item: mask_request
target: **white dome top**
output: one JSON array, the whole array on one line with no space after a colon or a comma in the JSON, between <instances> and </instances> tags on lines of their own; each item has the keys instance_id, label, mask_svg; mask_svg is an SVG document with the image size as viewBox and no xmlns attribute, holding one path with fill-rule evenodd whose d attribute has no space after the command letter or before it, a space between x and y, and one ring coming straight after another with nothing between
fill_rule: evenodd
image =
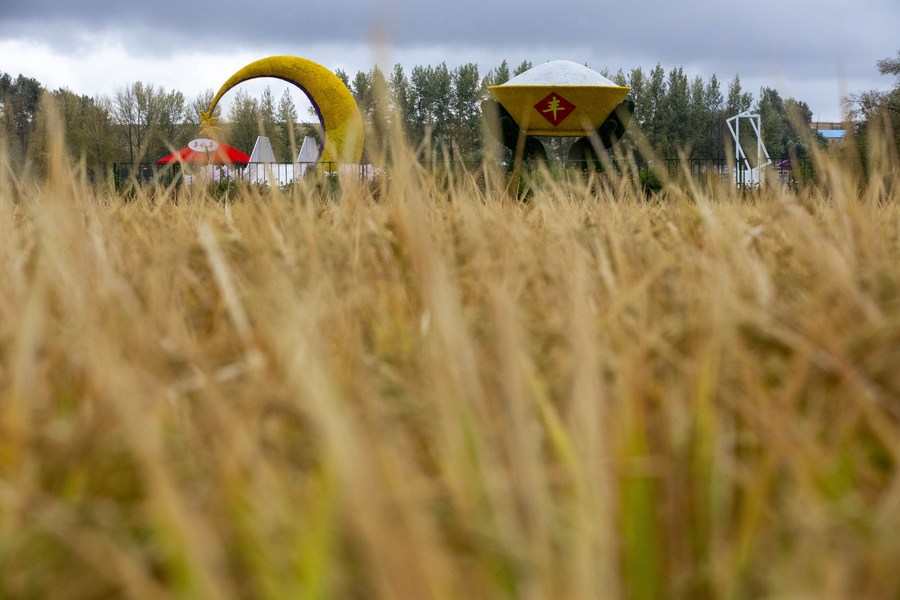
<instances>
[{"instance_id":1,"label":"white dome top","mask_svg":"<svg viewBox=\"0 0 900 600\"><path fill-rule=\"evenodd\" d=\"M568 60L556 60L546 62L524 72L502 84L504 86L550 85L569 86L611 86L618 87L617 84L595 71L583 65Z\"/></svg>"}]
</instances>

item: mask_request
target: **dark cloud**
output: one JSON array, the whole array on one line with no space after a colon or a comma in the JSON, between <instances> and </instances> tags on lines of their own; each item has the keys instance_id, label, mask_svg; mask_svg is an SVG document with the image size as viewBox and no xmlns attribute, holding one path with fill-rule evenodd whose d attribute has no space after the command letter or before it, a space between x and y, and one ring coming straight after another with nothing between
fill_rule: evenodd
<instances>
[{"instance_id":1,"label":"dark cloud","mask_svg":"<svg viewBox=\"0 0 900 600\"><path fill-rule=\"evenodd\" d=\"M848 14L847 7L831 1L778 3L771 0L755 3L752 9L688 0L675 3L642 0L626 3L530 0L492 3L483 0L423 1L395 0L369 4L356 0L332 0L326 3L220 0L214 3L176 2L167 7L158 3L131 3L109 0L93 0L90 4L45 0L8 0L4 3L0 34L7 36L23 33L49 35L63 43L76 31L116 30L139 33L141 43L152 44L159 50L183 40L226 39L242 45L358 42L382 31L397 46L431 43L495 46L566 45L589 46L605 53L625 48L656 54L661 58L737 54L749 57L799 46L828 55L835 45L847 46L841 51L851 53L883 34L890 35L900 22L900 4L893 0L860 0Z\"/></svg>"},{"instance_id":2,"label":"dark cloud","mask_svg":"<svg viewBox=\"0 0 900 600\"><path fill-rule=\"evenodd\" d=\"M125 54L137 57L156 56L166 60L188 48L231 48L263 54L286 52L303 55L306 48L324 45L358 48L379 38L395 49L395 55L413 56L416 48L439 47L445 49L445 60L451 65L474 50L497 61L480 67L485 71L504 58L516 63L523 58L538 62L559 57L586 62L595 68L651 68L656 64L697 68L690 76L717 74L722 82L739 73L744 78L782 77L789 82L845 76L851 79L875 75L874 62L897 52L896 26L900 23L900 3L895 0L859 0L850 6L836 0L761 1L747 5L690 0L673 3L644 0L605 4L592 0L527 0L492 3L481 0L384 0L374 3L351 0L332 0L326 3L229 0L214 2L132 3L110 0L94 0L87 5L66 0L6 0L0 10L0 40L30 38L49 44L64 54L88 53L99 36L115 37Z\"/></svg>"}]
</instances>

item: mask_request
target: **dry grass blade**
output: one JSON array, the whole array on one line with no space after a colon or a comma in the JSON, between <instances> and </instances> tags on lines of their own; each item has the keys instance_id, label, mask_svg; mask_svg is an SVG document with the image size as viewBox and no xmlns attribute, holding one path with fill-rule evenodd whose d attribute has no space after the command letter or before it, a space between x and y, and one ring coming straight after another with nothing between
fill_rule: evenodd
<instances>
[{"instance_id":1,"label":"dry grass blade","mask_svg":"<svg viewBox=\"0 0 900 600\"><path fill-rule=\"evenodd\" d=\"M203 189L138 191L127 203L106 188L92 188L65 161L57 138L45 183L12 172L0 151L0 597L420 598L897 597L900 513L900 301L900 189L895 159L846 162L824 153L816 157L817 184L795 190L773 183L751 192L685 172L648 197L628 160L623 173L560 180L546 171L528 180L528 202L514 201L499 170L457 175L415 165L409 148L391 148L395 166L377 182L302 183L288 192L245 190L221 203Z\"/></svg>"}]
</instances>

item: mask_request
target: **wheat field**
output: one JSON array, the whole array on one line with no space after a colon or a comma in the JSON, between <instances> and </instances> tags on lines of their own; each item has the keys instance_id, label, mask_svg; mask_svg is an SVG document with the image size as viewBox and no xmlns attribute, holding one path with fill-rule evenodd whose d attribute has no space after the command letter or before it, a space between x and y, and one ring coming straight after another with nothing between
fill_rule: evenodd
<instances>
[{"instance_id":1,"label":"wheat field","mask_svg":"<svg viewBox=\"0 0 900 600\"><path fill-rule=\"evenodd\" d=\"M223 201L202 189L141 190L127 201L105 186L88 185L57 139L50 145L48 178L39 181L13 173L0 153L0 598L401 598L896 598L900 593L900 196L897 160L826 154L816 156L817 183L797 190L774 183L749 192L717 179L669 178L659 194L646 195L634 170L585 178L534 177L527 202L511 197L505 174L486 171L445 178L407 161L373 184L342 179L337 197L310 181L286 190L239 189Z\"/></svg>"}]
</instances>

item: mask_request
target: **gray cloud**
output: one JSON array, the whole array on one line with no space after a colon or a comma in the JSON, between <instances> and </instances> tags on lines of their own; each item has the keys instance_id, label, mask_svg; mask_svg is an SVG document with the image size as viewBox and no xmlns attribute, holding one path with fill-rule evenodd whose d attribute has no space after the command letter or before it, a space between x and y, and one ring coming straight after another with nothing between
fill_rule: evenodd
<instances>
[{"instance_id":1,"label":"gray cloud","mask_svg":"<svg viewBox=\"0 0 900 600\"><path fill-rule=\"evenodd\" d=\"M782 2L763 0L750 7L696 0L662 4L655 0L636 0L626 4L578 0L560 1L532 0L493 3L473 0L387 0L377 3L343 0L321 3L221 0L215 3L127 3L111 0L95 0L88 6L66 0L6 0L0 11L0 40L25 37L49 44L64 54L88 53L97 36L117 36L125 53L137 57L155 56L170 60L186 48L234 48L267 54L283 52L304 55L305 49L322 45L359 47L376 38L385 39L397 56L415 56L415 48L444 47L448 64L458 64L463 55L493 56L494 63L479 65L484 72L504 58L516 63L524 57L535 62L556 58L584 61L596 68L625 69L641 66L648 71L658 62L667 67L684 66L691 76L716 74L724 82L739 73L743 79L779 79L796 84L844 77L877 81L874 61L897 52L896 28L900 23L900 4L895 0L858 0L849 12L846 3L833 0Z\"/></svg>"},{"instance_id":2,"label":"gray cloud","mask_svg":"<svg viewBox=\"0 0 900 600\"><path fill-rule=\"evenodd\" d=\"M893 0L859 0L848 15L846 5L827 0L820 2L757 2L752 9L695 0L667 3L649 0L622 3L521 1L493 3L475 0L426 1L396 0L375 4L349 0L332 0L326 3L221 0L215 3L181 2L162 8L160 3L127 3L110 0L94 0L89 6L65 0L6 0L0 22L0 34L10 36L23 31L35 36L47 31L64 43L67 32L119 29L126 32L144 32L142 43L152 44L157 37L156 50L162 50L173 41L188 39L230 40L244 45L362 41L381 29L399 46L427 43L493 45L566 44L589 45L603 52L623 48L645 49L660 56L742 54L747 55L799 46L815 48L826 54L836 45L849 54L883 36L890 38L900 23L900 4Z\"/></svg>"}]
</instances>

